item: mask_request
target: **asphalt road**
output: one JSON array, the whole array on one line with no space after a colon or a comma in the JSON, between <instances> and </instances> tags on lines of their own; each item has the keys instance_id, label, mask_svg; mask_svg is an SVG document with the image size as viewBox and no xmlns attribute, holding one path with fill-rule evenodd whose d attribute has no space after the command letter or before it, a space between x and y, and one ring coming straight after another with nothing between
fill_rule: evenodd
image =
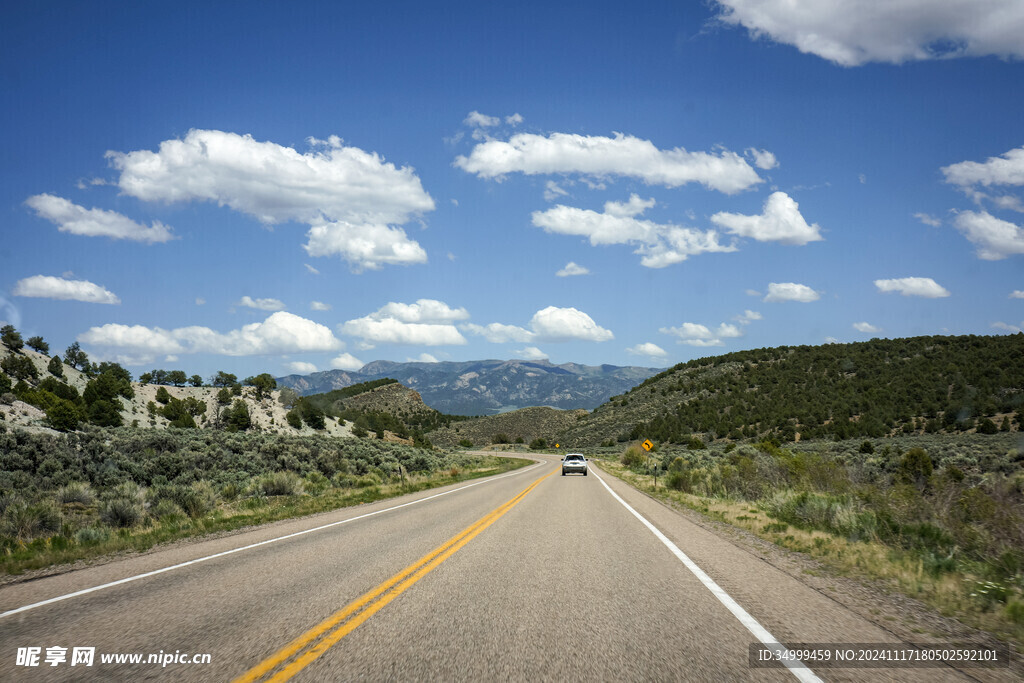
<instances>
[{"instance_id":1,"label":"asphalt road","mask_svg":"<svg viewBox=\"0 0 1024 683\"><path fill-rule=\"evenodd\" d=\"M748 646L758 641L750 627L603 485L601 480L690 558L746 615L776 641L822 643L892 643L894 636L748 552L597 470L586 476L558 476L558 458L546 457L543 463L502 476L264 527L218 539L190 544L0 588L0 680L115 680L441 680L450 681L533 680L795 680L786 668L754 669L748 665ZM828 680L970 680L950 669L811 669L798 670ZM101 663L101 655L116 653L209 655L209 663ZM95 648L93 666L70 665L75 647ZM18 665L18 648L40 647L38 667ZM208 559L201 558L317 527L311 532ZM66 661L50 667L45 660L49 647L67 647ZM124 583L61 599L65 595L127 579ZM140 578L133 577L196 560L202 561ZM982 680L1000 679L1000 671L987 671Z\"/></svg>"}]
</instances>

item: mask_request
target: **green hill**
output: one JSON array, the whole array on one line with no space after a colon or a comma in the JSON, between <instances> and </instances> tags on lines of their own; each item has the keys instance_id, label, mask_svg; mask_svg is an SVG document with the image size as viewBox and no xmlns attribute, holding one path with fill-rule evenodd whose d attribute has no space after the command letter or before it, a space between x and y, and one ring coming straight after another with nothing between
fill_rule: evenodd
<instances>
[{"instance_id":1,"label":"green hill","mask_svg":"<svg viewBox=\"0 0 1024 683\"><path fill-rule=\"evenodd\" d=\"M663 442L685 443L694 435L704 439L773 437L783 441L817 438L879 437L899 433L1019 430L1024 417L1024 334L1004 336L921 337L853 343L749 350L681 363L647 380L623 395L613 397L563 434L553 435L568 443L593 446L607 441L647 438Z\"/></svg>"}]
</instances>

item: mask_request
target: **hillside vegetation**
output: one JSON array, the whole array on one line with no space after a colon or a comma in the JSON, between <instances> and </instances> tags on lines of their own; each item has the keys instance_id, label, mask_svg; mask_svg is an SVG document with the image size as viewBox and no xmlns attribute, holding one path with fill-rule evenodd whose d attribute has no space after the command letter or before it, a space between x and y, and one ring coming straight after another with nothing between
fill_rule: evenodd
<instances>
[{"instance_id":1,"label":"hillside vegetation","mask_svg":"<svg viewBox=\"0 0 1024 683\"><path fill-rule=\"evenodd\" d=\"M550 436L572 443L595 445L611 440L651 439L659 442L686 443L695 435L704 440L773 438L781 442L811 439L840 439L906 434L971 432L990 433L1020 429L1024 416L1024 334L1005 336L922 337L817 346L782 347L738 352L681 363L608 401L564 433Z\"/></svg>"}]
</instances>

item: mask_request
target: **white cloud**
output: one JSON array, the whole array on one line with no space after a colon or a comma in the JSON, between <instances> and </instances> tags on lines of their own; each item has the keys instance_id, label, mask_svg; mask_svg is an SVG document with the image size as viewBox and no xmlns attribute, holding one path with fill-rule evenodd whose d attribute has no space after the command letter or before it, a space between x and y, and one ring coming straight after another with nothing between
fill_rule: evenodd
<instances>
[{"instance_id":1,"label":"white cloud","mask_svg":"<svg viewBox=\"0 0 1024 683\"><path fill-rule=\"evenodd\" d=\"M645 342L626 349L627 353L638 356L643 356L659 360L666 358L668 356L667 352L655 344L650 342Z\"/></svg>"},{"instance_id":2,"label":"white cloud","mask_svg":"<svg viewBox=\"0 0 1024 683\"><path fill-rule=\"evenodd\" d=\"M1020 290L1014 290L1009 296L1009 298L1022 299L1024 299L1024 291Z\"/></svg>"},{"instance_id":3,"label":"white cloud","mask_svg":"<svg viewBox=\"0 0 1024 683\"><path fill-rule=\"evenodd\" d=\"M513 352L519 358L526 360L546 360L550 357L544 352L536 347L526 347L526 348L517 350Z\"/></svg>"},{"instance_id":4,"label":"white cloud","mask_svg":"<svg viewBox=\"0 0 1024 683\"><path fill-rule=\"evenodd\" d=\"M205 299L201 297L197 297L195 300L195 305L200 306L207 304Z\"/></svg>"},{"instance_id":5,"label":"white cloud","mask_svg":"<svg viewBox=\"0 0 1024 683\"><path fill-rule=\"evenodd\" d=\"M723 22L747 28L753 38L767 38L794 46L804 53L810 53L844 66L855 66L870 62L902 63L909 61L965 56L970 57L992 55L1004 58L1024 58L1024 45L1019 37L1024 34L1024 6L1017 0L944 0L933 2L915 0L717 0L722 9L718 17Z\"/></svg>"},{"instance_id":6,"label":"white cloud","mask_svg":"<svg viewBox=\"0 0 1024 683\"><path fill-rule=\"evenodd\" d=\"M834 344L839 343L839 341L836 337L830 336L826 336L825 339L825 343L828 344Z\"/></svg>"},{"instance_id":7,"label":"white cloud","mask_svg":"<svg viewBox=\"0 0 1024 683\"><path fill-rule=\"evenodd\" d=\"M774 154L767 150L759 150L755 148L748 148L745 152L746 156L754 161L754 165L758 168L764 170L770 170L779 166L778 162Z\"/></svg>"},{"instance_id":8,"label":"white cloud","mask_svg":"<svg viewBox=\"0 0 1024 683\"><path fill-rule=\"evenodd\" d=\"M341 348L341 343L327 327L287 312L275 312L262 322L253 323L225 333L220 333L206 327L193 326L168 330L162 328L137 325L108 324L90 329L76 338L80 342L116 353L117 357L134 359L132 364L148 362L157 355L200 353L235 356L331 351Z\"/></svg>"},{"instance_id":9,"label":"white cloud","mask_svg":"<svg viewBox=\"0 0 1024 683\"><path fill-rule=\"evenodd\" d=\"M307 234L309 240L303 247L309 255L314 257L337 255L349 262L356 271L380 269L381 265L405 265L428 262L426 252L416 241L409 239L404 230L382 224L357 224L339 221L312 226Z\"/></svg>"},{"instance_id":10,"label":"white cloud","mask_svg":"<svg viewBox=\"0 0 1024 683\"><path fill-rule=\"evenodd\" d=\"M918 219L922 223L929 226L934 227L939 227L942 223L941 219L935 217L928 214L919 212L914 214L914 217Z\"/></svg>"},{"instance_id":11,"label":"white cloud","mask_svg":"<svg viewBox=\"0 0 1024 683\"><path fill-rule=\"evenodd\" d=\"M314 363L299 361L285 363L285 367L293 373L298 374L309 374L317 371L317 367Z\"/></svg>"},{"instance_id":12,"label":"white cloud","mask_svg":"<svg viewBox=\"0 0 1024 683\"><path fill-rule=\"evenodd\" d=\"M749 296L760 297L762 293L757 290L751 289L745 289L745 294Z\"/></svg>"},{"instance_id":13,"label":"white cloud","mask_svg":"<svg viewBox=\"0 0 1024 683\"><path fill-rule=\"evenodd\" d=\"M694 182L700 183L711 189L731 194L745 190L763 181L755 170L738 154L724 149L718 153L690 152L682 148L660 150L650 141L619 133L609 137L553 133L548 136L522 133L512 136L508 141L490 140L476 145L468 156L457 156L454 166L483 178L500 178L510 173L520 172L529 175L574 173L594 178L617 176L639 178L648 184L675 187Z\"/></svg>"},{"instance_id":14,"label":"white cloud","mask_svg":"<svg viewBox=\"0 0 1024 683\"><path fill-rule=\"evenodd\" d=\"M285 304L279 300L271 298L264 298L254 299L247 295L239 300L236 305L264 311L280 311L285 308Z\"/></svg>"},{"instance_id":15,"label":"white cloud","mask_svg":"<svg viewBox=\"0 0 1024 683\"><path fill-rule=\"evenodd\" d=\"M758 312L747 309L742 315L736 316L733 319L741 324L746 325L754 321L762 320L763 316ZM754 294L759 296L759 292Z\"/></svg>"},{"instance_id":16,"label":"white cloud","mask_svg":"<svg viewBox=\"0 0 1024 683\"><path fill-rule=\"evenodd\" d=\"M419 299L413 304L408 304L389 302L369 317L376 319L392 318L409 323L437 323L468 319L470 314L463 308L453 309L443 302L430 299Z\"/></svg>"},{"instance_id":17,"label":"white cloud","mask_svg":"<svg viewBox=\"0 0 1024 683\"><path fill-rule=\"evenodd\" d=\"M705 232L672 224L660 224L637 217L656 203L654 199L644 200L634 193L627 202L606 201L603 213L561 205L532 213L532 223L550 233L584 236L594 245L627 244L639 245L633 252L642 255L641 264L647 267L660 268L686 260L689 256L710 252L729 252L737 250L733 245L725 246L718 243L718 233L712 230Z\"/></svg>"},{"instance_id":18,"label":"white cloud","mask_svg":"<svg viewBox=\"0 0 1024 683\"><path fill-rule=\"evenodd\" d=\"M867 183L867 179L865 174L862 173L858 175L858 179L860 183L861 184L865 184Z\"/></svg>"},{"instance_id":19,"label":"white cloud","mask_svg":"<svg viewBox=\"0 0 1024 683\"><path fill-rule=\"evenodd\" d=\"M548 180L545 184L544 199L547 201L553 201L562 196L568 196L569 193L556 182L552 180Z\"/></svg>"},{"instance_id":20,"label":"white cloud","mask_svg":"<svg viewBox=\"0 0 1024 683\"><path fill-rule=\"evenodd\" d=\"M518 113L513 114L505 117L505 123L511 126L516 126L520 124L524 121L524 117Z\"/></svg>"},{"instance_id":21,"label":"white cloud","mask_svg":"<svg viewBox=\"0 0 1024 683\"><path fill-rule=\"evenodd\" d=\"M120 299L112 292L101 286L86 280L70 280L51 276L37 275L20 280L16 283L12 293L16 296L65 300L71 300L89 303L110 304L121 304Z\"/></svg>"},{"instance_id":22,"label":"white cloud","mask_svg":"<svg viewBox=\"0 0 1024 683\"><path fill-rule=\"evenodd\" d=\"M468 126L476 128L489 127L493 127L499 125L501 120L497 117L486 115L474 110L468 114L463 123Z\"/></svg>"},{"instance_id":23,"label":"white cloud","mask_svg":"<svg viewBox=\"0 0 1024 683\"><path fill-rule=\"evenodd\" d=\"M987 187L994 186L1024 186L1024 146L1011 150L998 157L991 157L982 163L971 161L965 161L941 168L947 182L962 187L969 187L979 185Z\"/></svg>"},{"instance_id":24,"label":"white cloud","mask_svg":"<svg viewBox=\"0 0 1024 683\"><path fill-rule=\"evenodd\" d=\"M734 325L722 323L714 331L702 324L684 322L678 327L660 328L659 332L677 337L679 343L700 347L724 346L723 338L736 338L742 336L742 331Z\"/></svg>"},{"instance_id":25,"label":"white cloud","mask_svg":"<svg viewBox=\"0 0 1024 683\"><path fill-rule=\"evenodd\" d=\"M555 342L575 340L601 342L613 339L614 335L611 331L601 327L587 314L573 307L563 308L549 306L536 313L530 321L530 325L538 340Z\"/></svg>"},{"instance_id":26,"label":"white cloud","mask_svg":"<svg viewBox=\"0 0 1024 683\"><path fill-rule=\"evenodd\" d=\"M1024 332L1024 322L1021 322L1020 326L1016 326L1007 324L1003 322L996 322L991 325L992 328L997 329L1014 334Z\"/></svg>"},{"instance_id":27,"label":"white cloud","mask_svg":"<svg viewBox=\"0 0 1024 683\"><path fill-rule=\"evenodd\" d=\"M941 298L950 296L950 292L935 282L932 278L912 277L907 278L874 280L874 284L880 292L886 293L895 291L904 296L916 296L928 298Z\"/></svg>"},{"instance_id":28,"label":"white cloud","mask_svg":"<svg viewBox=\"0 0 1024 683\"><path fill-rule=\"evenodd\" d=\"M119 213L97 208L87 209L63 198L48 194L33 195L24 203L34 210L38 216L56 224L61 232L93 237L100 236L149 243L162 243L175 239L170 228L156 220L150 227L138 223Z\"/></svg>"},{"instance_id":29,"label":"white cloud","mask_svg":"<svg viewBox=\"0 0 1024 683\"><path fill-rule=\"evenodd\" d=\"M470 317L464 308L453 309L443 302L429 299L421 299L413 304L391 302L365 317L348 321L340 327L342 333L361 338L365 342L432 346L436 345L465 344L466 340L452 323Z\"/></svg>"},{"instance_id":30,"label":"white cloud","mask_svg":"<svg viewBox=\"0 0 1024 683\"><path fill-rule=\"evenodd\" d=\"M812 302L820 299L820 293L805 285L796 283L769 283L767 294L762 301L769 302L785 302L789 301L802 302Z\"/></svg>"},{"instance_id":31,"label":"white cloud","mask_svg":"<svg viewBox=\"0 0 1024 683\"><path fill-rule=\"evenodd\" d=\"M711 221L736 235L752 238L759 241L777 241L783 244L794 245L804 245L810 242L822 240L817 223L809 225L800 213L798 203L783 192L773 192L765 202L762 214L751 216L734 213L720 212L713 215Z\"/></svg>"},{"instance_id":32,"label":"white cloud","mask_svg":"<svg viewBox=\"0 0 1024 683\"><path fill-rule=\"evenodd\" d=\"M472 334L482 336L489 342L494 343L521 342L531 341L535 336L533 332L518 326L498 323L491 323L485 326L470 323L462 326L463 330Z\"/></svg>"},{"instance_id":33,"label":"white cloud","mask_svg":"<svg viewBox=\"0 0 1024 683\"><path fill-rule=\"evenodd\" d=\"M319 275L320 271L311 265L309 264L304 264L304 265L308 272L315 275Z\"/></svg>"},{"instance_id":34,"label":"white cloud","mask_svg":"<svg viewBox=\"0 0 1024 683\"><path fill-rule=\"evenodd\" d=\"M561 277L584 275L591 273L587 268L579 265L574 262L570 261L565 267L556 272L556 276Z\"/></svg>"},{"instance_id":35,"label":"white cloud","mask_svg":"<svg viewBox=\"0 0 1024 683\"><path fill-rule=\"evenodd\" d=\"M408 358L406 362L436 363L440 362L436 357L428 353L421 353L418 357L414 358Z\"/></svg>"},{"instance_id":36,"label":"white cloud","mask_svg":"<svg viewBox=\"0 0 1024 683\"><path fill-rule=\"evenodd\" d=\"M331 306L325 303L317 301L311 301L310 304L310 309L316 311L327 311L331 310Z\"/></svg>"},{"instance_id":37,"label":"white cloud","mask_svg":"<svg viewBox=\"0 0 1024 683\"><path fill-rule=\"evenodd\" d=\"M998 218L986 212L962 211L955 216L954 224L977 248L976 253L979 258L986 260L1000 260L1014 254L1024 254L1024 229L1010 222Z\"/></svg>"},{"instance_id":38,"label":"white cloud","mask_svg":"<svg viewBox=\"0 0 1024 683\"><path fill-rule=\"evenodd\" d=\"M107 152L112 166L121 172L118 183L122 193L147 201L171 203L207 200L249 215L268 225L294 221L310 225L306 250L312 256L340 255L357 270L378 268L387 264L421 263L427 259L422 247L393 225L401 225L436 207L411 167L400 168L358 148L345 146L336 135L325 141L309 138L314 150L303 154L290 147L255 140L250 136L212 130L192 130L181 140L163 140L158 151Z\"/></svg>"},{"instance_id":39,"label":"white cloud","mask_svg":"<svg viewBox=\"0 0 1024 683\"><path fill-rule=\"evenodd\" d=\"M333 369L337 369L349 371L354 371L358 370L366 364L348 353L343 353L330 361L330 367Z\"/></svg>"},{"instance_id":40,"label":"white cloud","mask_svg":"<svg viewBox=\"0 0 1024 683\"><path fill-rule=\"evenodd\" d=\"M865 333L877 333L882 331L882 329L870 324L866 322L859 322L853 324L853 328L860 332Z\"/></svg>"}]
</instances>

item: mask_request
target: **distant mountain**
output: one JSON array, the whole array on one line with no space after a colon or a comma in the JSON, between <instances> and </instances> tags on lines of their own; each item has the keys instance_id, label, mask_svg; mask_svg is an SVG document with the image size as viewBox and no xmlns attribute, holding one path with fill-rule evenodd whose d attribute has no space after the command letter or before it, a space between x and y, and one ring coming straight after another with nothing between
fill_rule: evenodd
<instances>
[{"instance_id":1,"label":"distant mountain","mask_svg":"<svg viewBox=\"0 0 1024 683\"><path fill-rule=\"evenodd\" d=\"M392 378L417 391L428 406L443 413L459 415L490 415L530 406L548 406L561 409L593 409L614 395L623 393L662 370L658 368L607 365L589 366L572 363L556 365L546 361L508 360L483 360L477 361L436 363L376 361L367 364L358 371L331 370L305 375L293 375L277 378L279 387L291 387L301 395L322 393L377 379Z\"/></svg>"}]
</instances>

